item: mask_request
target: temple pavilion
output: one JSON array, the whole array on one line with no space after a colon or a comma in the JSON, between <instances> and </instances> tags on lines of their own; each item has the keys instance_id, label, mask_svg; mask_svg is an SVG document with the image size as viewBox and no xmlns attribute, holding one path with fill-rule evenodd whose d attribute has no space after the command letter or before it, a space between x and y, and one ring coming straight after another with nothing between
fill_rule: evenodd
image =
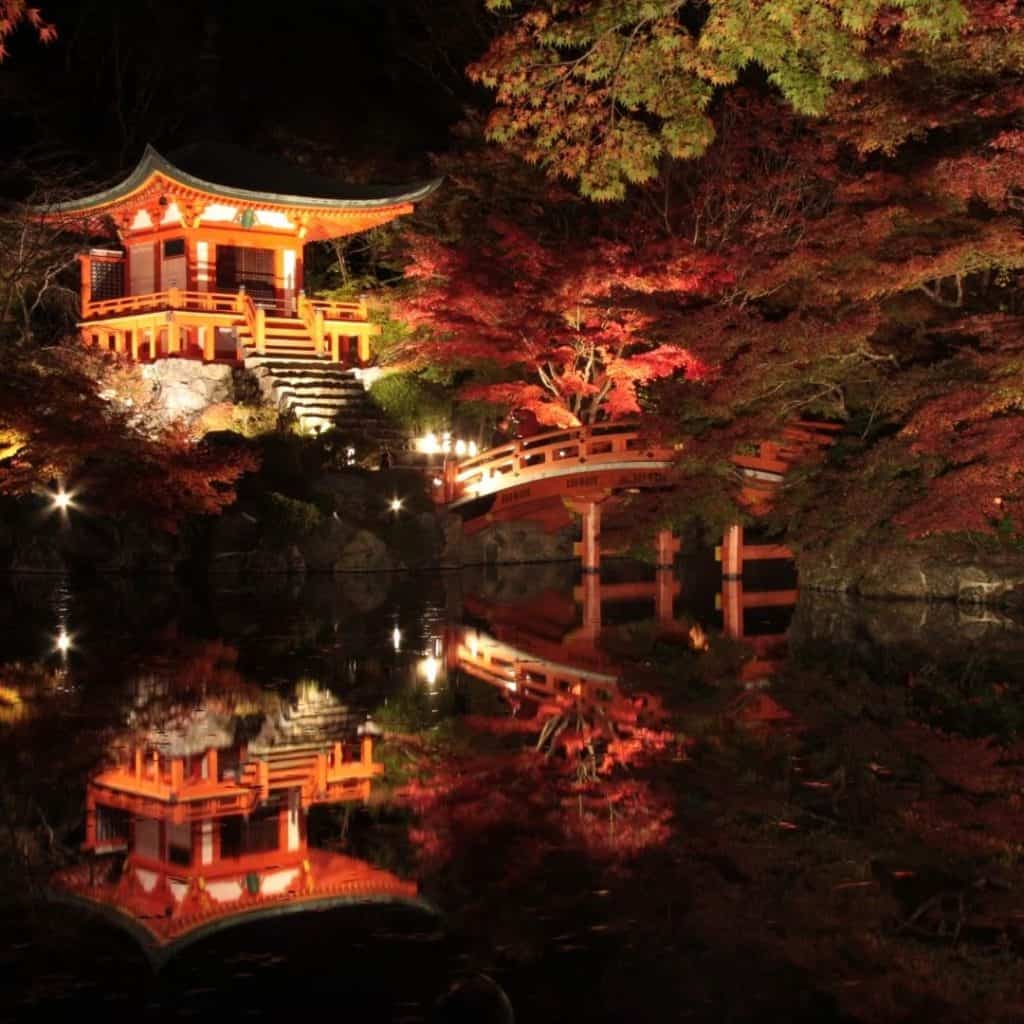
<instances>
[{"instance_id":1,"label":"temple pavilion","mask_svg":"<svg viewBox=\"0 0 1024 1024\"><path fill-rule=\"evenodd\" d=\"M346 184L224 144L196 144L174 151L167 158L149 146L133 171L119 184L98 193L46 208L46 218L92 238L110 238L108 247L92 248L81 254L81 334L85 343L145 361L170 356L194 356L208 361L263 356L363 364L369 359L369 338L379 329L368 320L364 303L313 300L304 290L304 244L362 232L408 214L439 185L439 180L398 186Z\"/></svg>"}]
</instances>

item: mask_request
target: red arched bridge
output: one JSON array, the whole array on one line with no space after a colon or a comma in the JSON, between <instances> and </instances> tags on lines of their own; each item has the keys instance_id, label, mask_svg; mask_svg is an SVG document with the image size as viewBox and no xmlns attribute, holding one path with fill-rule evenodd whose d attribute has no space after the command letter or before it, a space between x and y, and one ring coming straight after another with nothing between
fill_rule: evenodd
<instances>
[{"instance_id":1,"label":"red arched bridge","mask_svg":"<svg viewBox=\"0 0 1024 1024\"><path fill-rule=\"evenodd\" d=\"M596 569L599 561L600 503L614 493L667 488L677 451L644 435L636 423L607 423L552 431L502 444L462 461L447 463L435 495L437 501L460 513L470 534L496 521L530 519L553 529L566 524L570 509L583 515L583 540L579 550L586 570ZM734 455L731 460L741 479L739 502L754 516L767 512L787 473L797 464L816 459L842 429L840 424L798 419L780 428L778 436L755 445L752 453ZM789 549L779 545L744 545L741 525L728 529L722 548L723 573L728 577L741 576L744 560L792 557ZM657 540L658 564L670 564L679 544L666 530Z\"/></svg>"},{"instance_id":2,"label":"red arched bridge","mask_svg":"<svg viewBox=\"0 0 1024 1024\"><path fill-rule=\"evenodd\" d=\"M588 494L668 486L667 475L676 455L671 447L646 439L635 423L613 423L552 431L499 445L461 462L447 464L437 500L458 511L468 524L479 519L478 529L490 521L523 518L545 518L545 510L553 507L562 512L562 501Z\"/></svg>"}]
</instances>

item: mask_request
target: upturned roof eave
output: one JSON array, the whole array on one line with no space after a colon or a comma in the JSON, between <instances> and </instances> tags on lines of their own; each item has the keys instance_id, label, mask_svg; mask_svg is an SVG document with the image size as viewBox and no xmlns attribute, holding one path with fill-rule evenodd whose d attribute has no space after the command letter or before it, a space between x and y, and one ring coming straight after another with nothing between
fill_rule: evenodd
<instances>
[{"instance_id":1,"label":"upturned roof eave","mask_svg":"<svg viewBox=\"0 0 1024 1024\"><path fill-rule=\"evenodd\" d=\"M143 155L133 171L120 183L100 192L79 199L37 207L39 211L48 215L99 212L142 191L152 178L159 174L182 186L223 199L285 207L315 210L372 210L419 202L434 192L444 179L437 177L382 197L349 199L296 195L252 190L210 182L181 169L162 156L153 146L147 145Z\"/></svg>"}]
</instances>

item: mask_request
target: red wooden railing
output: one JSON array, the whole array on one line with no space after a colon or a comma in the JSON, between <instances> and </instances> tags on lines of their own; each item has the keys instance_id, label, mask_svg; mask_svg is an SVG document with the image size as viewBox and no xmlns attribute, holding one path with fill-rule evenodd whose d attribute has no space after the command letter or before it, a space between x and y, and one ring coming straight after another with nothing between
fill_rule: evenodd
<instances>
[{"instance_id":1,"label":"red wooden railing","mask_svg":"<svg viewBox=\"0 0 1024 1024\"><path fill-rule=\"evenodd\" d=\"M446 466L444 484L438 497L443 503L454 504L491 494L532 480L641 465L652 468L668 468L675 454L669 447L653 443L643 435L635 423L616 423L557 430L496 446L476 456Z\"/></svg>"},{"instance_id":2,"label":"red wooden railing","mask_svg":"<svg viewBox=\"0 0 1024 1024\"><path fill-rule=\"evenodd\" d=\"M82 314L84 319L109 318L165 310L179 310L244 315L243 309L244 293L212 292L191 291L172 288L163 291L108 299L83 301Z\"/></svg>"}]
</instances>

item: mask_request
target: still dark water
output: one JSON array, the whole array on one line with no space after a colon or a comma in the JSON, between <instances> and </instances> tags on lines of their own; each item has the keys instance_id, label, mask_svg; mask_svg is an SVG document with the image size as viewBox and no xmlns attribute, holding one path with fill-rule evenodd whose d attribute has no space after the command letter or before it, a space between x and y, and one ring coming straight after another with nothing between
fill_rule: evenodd
<instances>
[{"instance_id":1,"label":"still dark water","mask_svg":"<svg viewBox=\"0 0 1024 1024\"><path fill-rule=\"evenodd\" d=\"M278 1019L298 1011L390 1021L666 1021L1011 1021L1024 1019L1024 699L1024 626L998 613L936 605L864 604L797 591L790 568L777 563L724 588L713 561L683 559L673 572L610 561L598 582L563 564L433 575L366 576L195 589L158 579L80 583L31 576L0 581L0 1020Z\"/></svg>"}]
</instances>

